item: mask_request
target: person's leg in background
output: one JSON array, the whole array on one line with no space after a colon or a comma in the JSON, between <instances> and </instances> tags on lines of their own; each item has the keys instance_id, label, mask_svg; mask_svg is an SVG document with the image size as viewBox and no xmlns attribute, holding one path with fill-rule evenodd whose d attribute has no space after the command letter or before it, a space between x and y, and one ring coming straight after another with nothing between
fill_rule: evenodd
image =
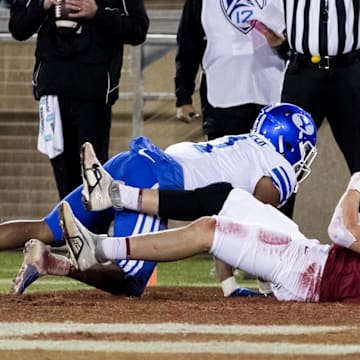
<instances>
[{"instance_id":1,"label":"person's leg in background","mask_svg":"<svg viewBox=\"0 0 360 360\"><path fill-rule=\"evenodd\" d=\"M255 104L250 103L237 106L228 107L226 108L214 107L208 102L206 92L207 92L206 85L206 80L203 76L201 84L200 91L202 107L203 127L204 134L206 135L208 140L210 140L227 135L236 135L244 133L249 133L257 116L258 116L259 112L265 105Z\"/></svg>"},{"instance_id":2,"label":"person's leg in background","mask_svg":"<svg viewBox=\"0 0 360 360\"><path fill-rule=\"evenodd\" d=\"M253 104L248 104L227 108L214 108L209 104L208 111L203 115L204 131L207 135L208 139L210 140L227 135L236 135L245 133L249 133L252 128L254 122L260 111L265 105Z\"/></svg>"},{"instance_id":3,"label":"person's leg in background","mask_svg":"<svg viewBox=\"0 0 360 360\"><path fill-rule=\"evenodd\" d=\"M65 98L59 97L59 104L63 130L64 146L64 152L51 160L51 163L60 199L62 199L79 185L81 184L81 178L79 172L79 168L74 166L75 161L80 161L77 154L80 152L77 149L77 134L78 130L74 124L73 111L73 100Z\"/></svg>"},{"instance_id":4,"label":"person's leg in background","mask_svg":"<svg viewBox=\"0 0 360 360\"><path fill-rule=\"evenodd\" d=\"M78 99L67 98L59 98L59 103L63 127L64 143L64 152L51 160L51 162L60 198L63 198L81 184L80 155L80 149L82 144L87 141L92 143L101 163L105 163L108 159L111 119L111 106L100 103Z\"/></svg>"},{"instance_id":5,"label":"person's leg in background","mask_svg":"<svg viewBox=\"0 0 360 360\"><path fill-rule=\"evenodd\" d=\"M288 67L284 79L281 97L281 101L294 104L300 106L310 114L314 120L318 130L324 120L326 104L329 99L328 95L326 92L327 88L326 75L321 69L316 70L311 68L299 67L299 65L295 63L291 63ZM296 195L295 192L279 210L292 219L295 205Z\"/></svg>"}]
</instances>

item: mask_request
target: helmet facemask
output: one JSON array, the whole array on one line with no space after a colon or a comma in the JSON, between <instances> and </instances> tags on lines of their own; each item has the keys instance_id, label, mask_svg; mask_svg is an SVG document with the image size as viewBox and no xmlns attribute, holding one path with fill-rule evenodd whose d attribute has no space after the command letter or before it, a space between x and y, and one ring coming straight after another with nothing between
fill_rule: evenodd
<instances>
[{"instance_id":1,"label":"helmet facemask","mask_svg":"<svg viewBox=\"0 0 360 360\"><path fill-rule=\"evenodd\" d=\"M281 154L291 163L294 170L297 182L294 192L297 192L299 184L305 180L309 176L311 172L311 165L315 158L317 154L317 150L316 145L314 145L309 141L304 141L306 142L299 141L295 149L290 142L284 141L284 136L279 136L277 145L279 154ZM298 162L294 162L294 158L299 158Z\"/></svg>"},{"instance_id":2,"label":"helmet facemask","mask_svg":"<svg viewBox=\"0 0 360 360\"><path fill-rule=\"evenodd\" d=\"M302 182L310 175L311 171L311 165L315 158L317 154L317 149L310 141L306 141L306 142L298 144L301 155L301 159L296 163L293 164L293 166L297 180L298 184Z\"/></svg>"}]
</instances>

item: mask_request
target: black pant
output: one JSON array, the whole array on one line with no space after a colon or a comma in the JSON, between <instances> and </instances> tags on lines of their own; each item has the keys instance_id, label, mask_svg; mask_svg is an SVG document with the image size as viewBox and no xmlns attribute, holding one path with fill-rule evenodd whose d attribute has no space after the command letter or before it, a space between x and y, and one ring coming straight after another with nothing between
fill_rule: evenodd
<instances>
[{"instance_id":1,"label":"black pant","mask_svg":"<svg viewBox=\"0 0 360 360\"><path fill-rule=\"evenodd\" d=\"M311 114L318 129L326 116L335 139L344 156L350 172L353 173L360 170L360 62L355 62L354 64L340 67L335 67L328 70L320 69L315 65L311 64L299 64L294 61L289 64L285 75L282 93L282 101L296 104ZM293 207L288 206L284 213L291 217L293 212Z\"/></svg>"},{"instance_id":2,"label":"black pant","mask_svg":"<svg viewBox=\"0 0 360 360\"><path fill-rule=\"evenodd\" d=\"M257 116L258 116L259 112L265 105L249 103L237 106L228 107L226 108L214 107L207 101L207 89L205 76L203 76L201 80L200 93L202 110L203 126L203 130L209 140L228 135L234 135L238 134L249 133Z\"/></svg>"},{"instance_id":3,"label":"black pant","mask_svg":"<svg viewBox=\"0 0 360 360\"><path fill-rule=\"evenodd\" d=\"M108 160L109 140L110 136L111 118L111 105L107 105L80 99L66 98L59 98L59 103L63 129L64 141L64 152L58 156L51 160L53 170L60 198L65 196L81 184L81 176L80 159L79 155L81 146L84 142L91 142L98 158L101 164Z\"/></svg>"}]
</instances>

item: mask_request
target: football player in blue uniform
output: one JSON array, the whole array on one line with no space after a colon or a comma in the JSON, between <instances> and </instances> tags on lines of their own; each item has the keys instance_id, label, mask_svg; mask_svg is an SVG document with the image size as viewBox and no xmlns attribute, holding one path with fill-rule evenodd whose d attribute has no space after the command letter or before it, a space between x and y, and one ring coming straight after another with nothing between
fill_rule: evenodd
<instances>
[{"instance_id":1,"label":"football player in blue uniform","mask_svg":"<svg viewBox=\"0 0 360 360\"><path fill-rule=\"evenodd\" d=\"M278 207L282 206L310 171L309 167L316 153L316 130L311 116L298 107L290 104L278 104L263 108L256 120L252 131L248 134L227 136L207 142L192 143L186 142L173 145L163 151L151 143L147 138L141 137L132 140L129 151L115 156L102 167L97 161L90 144L85 144L82 149L84 186L78 188L65 198L81 223L95 233L106 233L113 221L113 236L127 236L131 234L144 233L165 229L167 216L162 218L137 212L139 197L137 188L186 189L190 190L221 181L228 182L235 188L240 188L252 194L261 201ZM69 276L112 293L136 296L141 295L155 266L155 262L133 261L123 260L105 265L101 265L83 272L73 268L67 258L52 253L43 243L51 245L63 245L64 241L58 217L59 204L43 220L36 222L17 222L17 231L14 231L14 222L0 225L0 248L21 247L30 238L39 239L26 244L23 264L15 280L11 293L21 293L35 280L40 276L50 274ZM253 295L253 292L238 287L232 275L232 269L224 264L219 264L219 278L222 283L225 296L234 295ZM113 179L122 181L111 182L109 197L104 196L104 192L99 192L98 201L93 200L103 183L102 178L106 172ZM128 199L124 209L115 201L119 194L123 200ZM82 203L82 196L85 201L86 211Z\"/></svg>"}]
</instances>

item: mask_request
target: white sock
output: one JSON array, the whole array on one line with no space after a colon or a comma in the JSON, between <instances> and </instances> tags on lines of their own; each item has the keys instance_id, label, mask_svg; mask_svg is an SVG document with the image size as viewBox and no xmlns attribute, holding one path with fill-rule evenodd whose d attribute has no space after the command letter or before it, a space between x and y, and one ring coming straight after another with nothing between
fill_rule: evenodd
<instances>
[{"instance_id":1,"label":"white sock","mask_svg":"<svg viewBox=\"0 0 360 360\"><path fill-rule=\"evenodd\" d=\"M129 245L129 237L109 237L104 240L98 243L96 250L96 257L98 261L103 262L108 260L127 259L130 250Z\"/></svg>"},{"instance_id":2,"label":"white sock","mask_svg":"<svg viewBox=\"0 0 360 360\"><path fill-rule=\"evenodd\" d=\"M227 297L231 295L238 287L236 280L234 276L231 276L221 282L221 286L225 297Z\"/></svg>"},{"instance_id":3,"label":"white sock","mask_svg":"<svg viewBox=\"0 0 360 360\"><path fill-rule=\"evenodd\" d=\"M115 208L122 207L131 210L139 211L141 207L141 198L142 190L138 188L126 185L120 182L116 182L116 186L118 186L119 193L116 196L116 192L112 190L111 200ZM115 185L113 181L113 186Z\"/></svg>"},{"instance_id":4,"label":"white sock","mask_svg":"<svg viewBox=\"0 0 360 360\"><path fill-rule=\"evenodd\" d=\"M57 254L52 253L50 252L48 256L48 262L47 273L51 275L65 276L69 274L70 269L72 268L72 264L70 260L65 256Z\"/></svg>"}]
</instances>

